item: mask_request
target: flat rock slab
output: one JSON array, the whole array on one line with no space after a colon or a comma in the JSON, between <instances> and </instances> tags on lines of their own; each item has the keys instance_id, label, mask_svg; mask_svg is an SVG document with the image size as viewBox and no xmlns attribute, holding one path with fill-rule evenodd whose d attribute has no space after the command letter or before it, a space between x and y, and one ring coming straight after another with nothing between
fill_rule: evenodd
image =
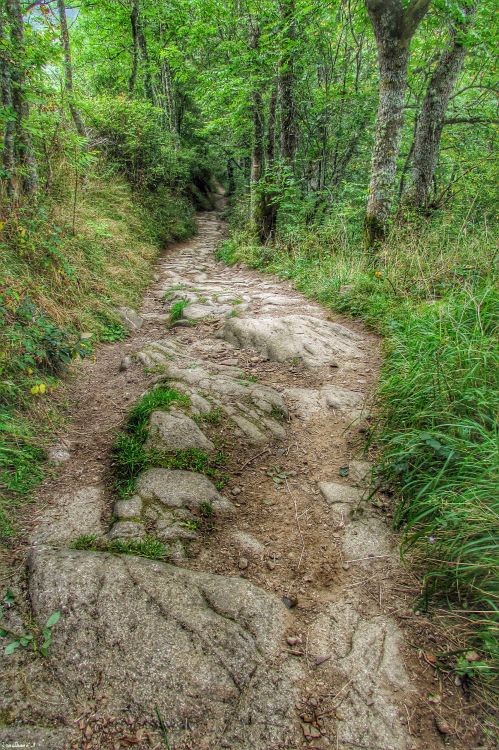
<instances>
[{"instance_id":1,"label":"flat rock slab","mask_svg":"<svg viewBox=\"0 0 499 750\"><path fill-rule=\"evenodd\" d=\"M366 617L357 605L343 601L330 604L328 610L317 618L309 632L308 647L312 653L336 655L335 663L327 666L325 672L330 669L332 678L336 677L335 691L342 689L341 712L345 719L337 723L338 746L377 748L385 750L405 750L409 747L405 725L406 717L403 707L395 704L394 695L399 693L403 702L411 688L400 651L401 635L394 621L384 615ZM343 676L338 682L337 671L342 672Z\"/></svg>"},{"instance_id":2,"label":"flat rock slab","mask_svg":"<svg viewBox=\"0 0 499 750\"><path fill-rule=\"evenodd\" d=\"M221 495L209 479L204 475L192 472L180 470L170 470L159 468L153 468L142 473L139 477L136 484L136 490L143 500L156 501L170 508L186 508L192 510L198 510L203 503L209 503L215 512L229 512L233 510L233 504Z\"/></svg>"},{"instance_id":3,"label":"flat rock slab","mask_svg":"<svg viewBox=\"0 0 499 750\"><path fill-rule=\"evenodd\" d=\"M233 318L226 321L222 335L228 342L241 348L250 348L258 350L267 359L280 362L301 360L309 369L325 365L337 365L343 361L360 359L363 353L359 347L361 339L356 333L341 325L310 316L300 315L290 315L281 317L241 318Z\"/></svg>"},{"instance_id":4,"label":"flat rock slab","mask_svg":"<svg viewBox=\"0 0 499 750\"><path fill-rule=\"evenodd\" d=\"M328 385L317 389L301 388L285 388L284 396L293 401L297 416L303 419L309 419L319 414L325 415L338 412L342 414L346 414L353 419L361 416L362 394L335 386Z\"/></svg>"},{"instance_id":5,"label":"flat rock slab","mask_svg":"<svg viewBox=\"0 0 499 750\"><path fill-rule=\"evenodd\" d=\"M197 449L210 452L215 449L214 444L204 434L195 422L188 416L182 413L173 411L154 411L150 416L148 438L146 442L146 447L170 451Z\"/></svg>"},{"instance_id":6,"label":"flat rock slab","mask_svg":"<svg viewBox=\"0 0 499 750\"><path fill-rule=\"evenodd\" d=\"M126 713L132 717L154 717L155 705L169 728L171 743L187 742L195 748L246 750L264 750L285 745L289 738L296 695L290 677L297 678L297 664L283 665L279 653L287 624L286 610L280 599L244 580L194 572L142 558L81 551L42 548L32 551L29 562L30 577L29 592L35 620L44 623L52 612L59 610L62 616L54 631L50 654L54 680L62 683L80 712L98 697L100 714ZM41 705L42 712L57 712L57 707Z\"/></svg>"},{"instance_id":7,"label":"flat rock slab","mask_svg":"<svg viewBox=\"0 0 499 750\"><path fill-rule=\"evenodd\" d=\"M320 482L318 486L326 502L331 505L338 504L346 504L354 506L360 503L364 495L362 491L354 487L352 487L333 482Z\"/></svg>"},{"instance_id":8,"label":"flat rock slab","mask_svg":"<svg viewBox=\"0 0 499 750\"><path fill-rule=\"evenodd\" d=\"M13 725L13 726L0 728L0 748L7 750L9 748L30 748L44 750L67 750L78 737L77 733L69 728L55 729L48 729L43 727L26 725L22 726Z\"/></svg>"},{"instance_id":9,"label":"flat rock slab","mask_svg":"<svg viewBox=\"0 0 499 750\"><path fill-rule=\"evenodd\" d=\"M66 493L55 498L54 503L43 512L30 540L32 544L58 544L69 543L81 535L101 535L104 531L104 526L101 519L105 509L105 496L104 489L99 486L83 487L75 493Z\"/></svg>"}]
</instances>

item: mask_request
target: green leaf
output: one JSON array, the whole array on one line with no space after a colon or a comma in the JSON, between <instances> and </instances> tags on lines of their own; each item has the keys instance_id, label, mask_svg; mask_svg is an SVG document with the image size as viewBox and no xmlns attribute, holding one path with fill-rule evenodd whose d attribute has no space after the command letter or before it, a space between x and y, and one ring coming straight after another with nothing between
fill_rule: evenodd
<instances>
[{"instance_id":1,"label":"green leaf","mask_svg":"<svg viewBox=\"0 0 499 750\"><path fill-rule=\"evenodd\" d=\"M15 641L13 641L6 646L5 649L5 655L10 655L14 653L14 652L21 644L19 640Z\"/></svg>"},{"instance_id":2,"label":"green leaf","mask_svg":"<svg viewBox=\"0 0 499 750\"><path fill-rule=\"evenodd\" d=\"M46 628L52 628L59 620L61 616L61 615L60 611L55 611L49 618L46 624Z\"/></svg>"}]
</instances>

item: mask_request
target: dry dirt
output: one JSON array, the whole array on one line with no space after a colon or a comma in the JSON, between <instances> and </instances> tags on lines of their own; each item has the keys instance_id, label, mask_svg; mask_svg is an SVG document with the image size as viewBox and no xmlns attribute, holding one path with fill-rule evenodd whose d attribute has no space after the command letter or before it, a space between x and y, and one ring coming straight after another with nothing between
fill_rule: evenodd
<instances>
[{"instance_id":1,"label":"dry dirt","mask_svg":"<svg viewBox=\"0 0 499 750\"><path fill-rule=\"evenodd\" d=\"M100 347L94 359L76 364L63 394L70 402L71 422L53 445L67 454L38 492L35 514L27 520L10 581L23 612L10 614L21 628L21 615L42 622L55 608L62 612L47 659L19 652L2 659L3 696L0 700L0 747L75 748L167 748L168 744L158 727L156 705L173 748L184 750L311 748L326 750L425 750L489 748L476 726L473 701L451 674L436 670L434 652L442 646L442 633L413 607L420 585L399 561L397 536L392 532L390 498L367 491L370 462L363 449L380 361L379 340L353 320L329 316L323 308L304 299L286 283L239 267L226 268L213 257L225 227L214 212L199 216L199 234L191 241L168 249L158 261L155 279L140 312L144 322L126 341ZM228 481L219 492L233 504L231 513L216 515L176 545L175 565L90 551L74 552L69 547L82 533L104 538L116 522L110 447L131 406L151 385L165 379L210 404L211 421L193 412L200 430L225 454L223 469ZM190 299L179 326L168 326L168 310L173 299ZM149 528L150 519L133 517L127 529Z\"/></svg>"}]
</instances>

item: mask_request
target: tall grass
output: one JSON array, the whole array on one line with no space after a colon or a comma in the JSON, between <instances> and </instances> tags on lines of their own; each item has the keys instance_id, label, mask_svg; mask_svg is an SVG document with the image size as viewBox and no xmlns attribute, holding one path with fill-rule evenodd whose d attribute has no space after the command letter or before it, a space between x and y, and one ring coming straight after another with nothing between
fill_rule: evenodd
<instances>
[{"instance_id":1,"label":"tall grass","mask_svg":"<svg viewBox=\"0 0 499 750\"><path fill-rule=\"evenodd\" d=\"M395 524L403 530L402 549L423 574L425 606L445 607L464 633L468 648L479 649L481 659L466 663L465 673L469 676L480 673L490 682L494 682L498 664L499 526L497 412L499 405L497 323L499 302L491 274L494 258L489 227L484 223L478 226L442 213L431 222L394 228L375 269L371 268L361 245L351 228L337 220L328 226L295 230L280 237L274 248L255 246L249 233L237 231L219 248L219 257L229 263L240 261L292 280L298 289L332 309L357 316L384 335L385 355L377 397L377 418L372 437L378 448L377 478L397 494Z\"/></svg>"}]
</instances>

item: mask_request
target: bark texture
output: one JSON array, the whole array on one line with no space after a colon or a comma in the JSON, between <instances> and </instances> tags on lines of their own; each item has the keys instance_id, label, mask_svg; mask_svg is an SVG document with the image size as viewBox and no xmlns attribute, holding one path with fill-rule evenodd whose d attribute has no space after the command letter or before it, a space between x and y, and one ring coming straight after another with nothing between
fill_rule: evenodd
<instances>
[{"instance_id":1,"label":"bark texture","mask_svg":"<svg viewBox=\"0 0 499 750\"><path fill-rule=\"evenodd\" d=\"M413 147L413 160L412 179L405 202L420 210L427 210L430 206L433 181L439 157L442 131L445 124L445 117L451 95L462 69L467 50L463 34L477 6L461 8L466 19L460 27L452 26L450 32L450 41L442 53L429 82L417 123Z\"/></svg>"},{"instance_id":2,"label":"bark texture","mask_svg":"<svg viewBox=\"0 0 499 750\"><path fill-rule=\"evenodd\" d=\"M11 200L16 198L15 165L15 154L14 145L15 123L13 116L11 82L11 63L7 51L7 44L4 14L0 11L0 73L1 101L6 113L3 136L3 151L2 155L3 169L5 174L4 179L8 196Z\"/></svg>"},{"instance_id":3,"label":"bark texture","mask_svg":"<svg viewBox=\"0 0 499 750\"><path fill-rule=\"evenodd\" d=\"M15 116L15 124L16 142L19 159L22 169L21 185L23 194L34 194L38 188L38 171L36 159L30 135L25 126L29 116L29 106L25 96L24 34L24 24L20 0L7 0L7 7L11 29L11 37L15 53L15 62L12 66L11 73L12 106Z\"/></svg>"},{"instance_id":4,"label":"bark texture","mask_svg":"<svg viewBox=\"0 0 499 750\"><path fill-rule=\"evenodd\" d=\"M61 39L64 55L65 90L71 115L78 133L82 137L86 137L86 130L80 113L75 103L73 81L73 73L70 43L65 4L64 0L57 0L61 31Z\"/></svg>"},{"instance_id":5,"label":"bark texture","mask_svg":"<svg viewBox=\"0 0 499 750\"><path fill-rule=\"evenodd\" d=\"M154 104L154 93L149 65L149 60L146 37L143 30L139 0L132 0L131 17L130 15L132 33L133 49L133 53L132 72L130 80L129 87L132 93L135 89L138 70L139 56L141 57L144 74L144 88L146 97Z\"/></svg>"},{"instance_id":6,"label":"bark texture","mask_svg":"<svg viewBox=\"0 0 499 750\"><path fill-rule=\"evenodd\" d=\"M296 38L295 15L295 0L281 0L280 5L281 18L283 29L283 46L284 50L281 58L279 82L279 91L281 118L281 156L287 163L292 163L295 155L297 140L294 92L295 75L294 66L294 56L295 52L293 44Z\"/></svg>"},{"instance_id":7,"label":"bark texture","mask_svg":"<svg viewBox=\"0 0 499 750\"><path fill-rule=\"evenodd\" d=\"M409 47L412 37L429 6L431 0L412 0L408 6L403 6L401 0L365 0L374 31L378 51L379 81L379 102L372 159L370 185L365 225L367 246L372 247L384 239L388 217L391 209L402 130L404 100L407 84L407 69L409 57Z\"/></svg>"}]
</instances>

